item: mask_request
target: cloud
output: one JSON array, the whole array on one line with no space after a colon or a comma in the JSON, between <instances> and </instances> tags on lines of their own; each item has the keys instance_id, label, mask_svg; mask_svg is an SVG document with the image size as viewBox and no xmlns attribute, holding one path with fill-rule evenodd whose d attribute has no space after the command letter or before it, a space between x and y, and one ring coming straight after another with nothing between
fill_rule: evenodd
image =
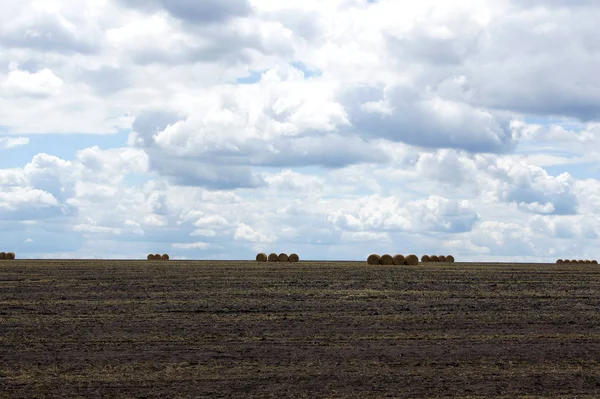
<instances>
[{"instance_id":1,"label":"cloud","mask_svg":"<svg viewBox=\"0 0 600 399\"><path fill-rule=\"evenodd\" d=\"M250 226L246 224L242 223L236 228L234 238L237 240L243 240L248 241L254 243L270 243L276 240L275 236L262 234L256 231Z\"/></svg>"},{"instance_id":2,"label":"cloud","mask_svg":"<svg viewBox=\"0 0 600 399\"><path fill-rule=\"evenodd\" d=\"M0 137L0 149L9 149L22 146L29 144L29 138L25 137L19 137L15 138L9 137Z\"/></svg>"},{"instance_id":3,"label":"cloud","mask_svg":"<svg viewBox=\"0 0 600 399\"><path fill-rule=\"evenodd\" d=\"M468 201L457 201L435 196L431 196L426 199L402 203L395 197L382 198L372 196L360 200L346 209L330 212L328 216L328 221L341 229L352 231L423 231L463 232L471 230L479 218L472 204Z\"/></svg>"},{"instance_id":4,"label":"cloud","mask_svg":"<svg viewBox=\"0 0 600 399\"><path fill-rule=\"evenodd\" d=\"M575 179L568 173L563 173L558 176L551 176L542 168L534 165L530 165L520 162L510 163L503 161L489 167L488 173L499 180L490 182L498 198L502 201L516 203L526 211L563 215L576 214L578 207L578 201L574 191Z\"/></svg>"},{"instance_id":5,"label":"cloud","mask_svg":"<svg viewBox=\"0 0 600 399\"><path fill-rule=\"evenodd\" d=\"M3 89L15 96L29 95L32 96L51 96L59 94L63 85L64 81L58 77L49 69L45 68L38 72L32 73L20 70L14 70L9 73L6 79L3 83Z\"/></svg>"},{"instance_id":6,"label":"cloud","mask_svg":"<svg viewBox=\"0 0 600 399\"><path fill-rule=\"evenodd\" d=\"M77 12L82 7L75 2L70 2L70 12L63 9L55 9L51 6L45 9L43 4L36 4L30 1L25 1L21 7L15 7L12 13L7 9L6 18L3 22L3 28L0 32L0 46L27 49L42 52L54 52L62 54L73 54L77 53L90 54L97 50L95 36L92 26L85 27L85 22Z\"/></svg>"},{"instance_id":7,"label":"cloud","mask_svg":"<svg viewBox=\"0 0 600 399\"><path fill-rule=\"evenodd\" d=\"M0 207L12 249L37 256L85 256L140 257L164 247L194 259L251 259L257 251L295 251L304 258L361 259L371 251L391 251L398 242L404 252L432 253L442 247L466 260L552 260L557 257L581 258L593 252L600 208L598 172L598 72L597 8L592 2L485 0L400 2L387 0L202 1L132 0L80 1L5 1L0 19L0 149L10 148L9 168L0 169ZM31 136L51 133L63 136L28 140ZM29 237L36 245L23 246Z\"/></svg>"},{"instance_id":8,"label":"cloud","mask_svg":"<svg viewBox=\"0 0 600 399\"><path fill-rule=\"evenodd\" d=\"M206 23L223 22L229 19L250 14L251 10L250 3L246 0L208 0L200 2L189 0L153 0L149 1L143 0L118 0L122 3L130 7L135 7L145 11L156 11L162 9L166 10L175 17L191 23Z\"/></svg>"},{"instance_id":9,"label":"cloud","mask_svg":"<svg viewBox=\"0 0 600 399\"><path fill-rule=\"evenodd\" d=\"M208 247L208 244L203 242L197 242L193 243L173 243L172 246L174 248L186 250L193 249L203 249Z\"/></svg>"}]
</instances>

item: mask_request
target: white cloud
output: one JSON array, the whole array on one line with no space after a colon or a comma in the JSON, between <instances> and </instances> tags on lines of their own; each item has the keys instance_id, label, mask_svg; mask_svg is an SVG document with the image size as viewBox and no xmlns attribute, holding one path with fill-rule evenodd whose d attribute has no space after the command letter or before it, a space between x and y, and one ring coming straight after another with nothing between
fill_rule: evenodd
<instances>
[{"instance_id":1,"label":"white cloud","mask_svg":"<svg viewBox=\"0 0 600 399\"><path fill-rule=\"evenodd\" d=\"M174 248L187 250L190 249L204 249L208 247L208 244L203 242L197 242L193 243L173 243L172 246Z\"/></svg>"},{"instance_id":2,"label":"white cloud","mask_svg":"<svg viewBox=\"0 0 600 399\"><path fill-rule=\"evenodd\" d=\"M373 250L415 252L444 248L466 259L523 259L580 258L592 252L599 227L599 124L597 8L593 2L478 0L402 2L387 0L286 0L169 1L163 0L27 1L3 3L0 31L0 149L12 149L0 161L0 214L16 247L32 238L37 256L89 256L140 257L161 247L184 251L187 256L220 259L249 257L257 250L297 251L304 258L362 257ZM64 134L28 142L31 134ZM105 136L84 139L80 133Z\"/></svg>"},{"instance_id":3,"label":"white cloud","mask_svg":"<svg viewBox=\"0 0 600 399\"><path fill-rule=\"evenodd\" d=\"M255 243L267 243L276 241L276 237L272 235L262 234L256 231L250 226L246 224L242 223L236 228L234 238L237 240L243 240Z\"/></svg>"},{"instance_id":4,"label":"white cloud","mask_svg":"<svg viewBox=\"0 0 600 399\"><path fill-rule=\"evenodd\" d=\"M350 210L342 209L328 213L328 221L343 229L353 231L408 231L412 232L421 231L434 231L457 232L470 231L479 218L472 204L468 200L456 201L434 196L421 200L411 201L404 203L393 197L383 198L373 196L356 201L349 206Z\"/></svg>"},{"instance_id":5,"label":"white cloud","mask_svg":"<svg viewBox=\"0 0 600 399\"><path fill-rule=\"evenodd\" d=\"M15 138L7 137L0 137L0 150L3 149L9 149L29 144L29 138L25 137L19 137Z\"/></svg>"},{"instance_id":6,"label":"white cloud","mask_svg":"<svg viewBox=\"0 0 600 399\"><path fill-rule=\"evenodd\" d=\"M16 70L10 71L2 86L5 91L15 96L29 95L36 96L51 96L59 94L63 85L64 81L58 77L49 69L45 68L35 73L31 73L27 71Z\"/></svg>"}]
</instances>

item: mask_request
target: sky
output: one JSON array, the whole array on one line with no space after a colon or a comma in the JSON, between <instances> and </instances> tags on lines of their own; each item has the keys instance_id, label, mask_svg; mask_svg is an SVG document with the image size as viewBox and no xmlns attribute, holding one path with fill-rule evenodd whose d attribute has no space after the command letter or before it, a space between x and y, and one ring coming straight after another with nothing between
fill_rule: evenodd
<instances>
[{"instance_id":1,"label":"sky","mask_svg":"<svg viewBox=\"0 0 600 399\"><path fill-rule=\"evenodd\" d=\"M452 255L459 261L553 262L557 259L600 259L600 33L600 8L596 1L550 0L376 0L0 0L0 179L0 251L14 251L19 258L144 258L149 253L168 253L172 259L253 259L257 252L298 253L301 259L364 260L370 253Z\"/></svg>"}]
</instances>

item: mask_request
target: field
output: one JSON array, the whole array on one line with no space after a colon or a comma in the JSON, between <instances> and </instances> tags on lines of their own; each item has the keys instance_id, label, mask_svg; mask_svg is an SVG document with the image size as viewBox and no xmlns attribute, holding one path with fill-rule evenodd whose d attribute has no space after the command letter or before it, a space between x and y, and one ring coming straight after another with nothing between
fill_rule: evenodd
<instances>
[{"instance_id":1,"label":"field","mask_svg":"<svg viewBox=\"0 0 600 399\"><path fill-rule=\"evenodd\" d=\"M600 394L600 269L599 265L468 264L464 263L409 266L368 266L363 262L302 262L294 264L258 264L254 262L156 261L18 261L0 262L0 398L197 398L256 397L288 398L599 398Z\"/></svg>"}]
</instances>

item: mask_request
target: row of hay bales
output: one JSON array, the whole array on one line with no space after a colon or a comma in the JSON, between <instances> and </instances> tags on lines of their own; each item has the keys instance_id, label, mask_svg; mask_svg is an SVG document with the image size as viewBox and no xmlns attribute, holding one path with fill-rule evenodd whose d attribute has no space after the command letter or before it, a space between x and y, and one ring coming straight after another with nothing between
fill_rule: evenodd
<instances>
[{"instance_id":1,"label":"row of hay bales","mask_svg":"<svg viewBox=\"0 0 600 399\"><path fill-rule=\"evenodd\" d=\"M271 253L268 255L264 253L258 253L256 256L256 262L290 262L294 263L299 261L299 257L297 254L293 253L288 256L288 255L284 253L280 253L279 255L275 253Z\"/></svg>"},{"instance_id":2,"label":"row of hay bales","mask_svg":"<svg viewBox=\"0 0 600 399\"><path fill-rule=\"evenodd\" d=\"M421 258L421 262L424 263L454 263L455 259L452 255L446 255L448 256L442 255L430 255L432 256L427 255L423 255Z\"/></svg>"},{"instance_id":3,"label":"row of hay bales","mask_svg":"<svg viewBox=\"0 0 600 399\"><path fill-rule=\"evenodd\" d=\"M560 259L559 259L555 262L558 264L598 264L598 261L596 260L572 260L564 259L566 260Z\"/></svg>"},{"instance_id":4,"label":"row of hay bales","mask_svg":"<svg viewBox=\"0 0 600 399\"><path fill-rule=\"evenodd\" d=\"M412 254L405 257L404 255L400 254L393 256L386 254L380 256L377 254L370 254L367 259L367 263L370 265L416 265L420 262L416 255Z\"/></svg>"},{"instance_id":5,"label":"row of hay bales","mask_svg":"<svg viewBox=\"0 0 600 399\"><path fill-rule=\"evenodd\" d=\"M159 255L161 254L148 254L147 259L148 260L157 260L166 261L170 259L169 255L167 254Z\"/></svg>"},{"instance_id":6,"label":"row of hay bales","mask_svg":"<svg viewBox=\"0 0 600 399\"><path fill-rule=\"evenodd\" d=\"M14 252L0 252L0 260L12 260L16 259L16 256Z\"/></svg>"},{"instance_id":7,"label":"row of hay bales","mask_svg":"<svg viewBox=\"0 0 600 399\"><path fill-rule=\"evenodd\" d=\"M416 255L412 254L405 257L401 253L394 256L386 254L380 256L377 254L370 254L367 259L367 263L370 265L419 265L419 259ZM445 263L453 263L455 258L451 255L446 256L428 255L424 255L420 258L422 263L438 262Z\"/></svg>"}]
</instances>

